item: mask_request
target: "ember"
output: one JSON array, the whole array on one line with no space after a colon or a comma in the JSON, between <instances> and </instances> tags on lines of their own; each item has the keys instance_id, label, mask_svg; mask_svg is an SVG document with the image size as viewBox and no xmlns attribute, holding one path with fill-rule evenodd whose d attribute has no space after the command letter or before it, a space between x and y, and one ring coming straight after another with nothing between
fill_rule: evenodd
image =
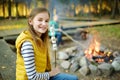
<instances>
[{"instance_id":1,"label":"ember","mask_svg":"<svg viewBox=\"0 0 120 80\"><path fill-rule=\"evenodd\" d=\"M106 54L102 53L105 55L93 56L92 59L99 63L106 62L110 62L111 63L114 57L110 54Z\"/></svg>"}]
</instances>

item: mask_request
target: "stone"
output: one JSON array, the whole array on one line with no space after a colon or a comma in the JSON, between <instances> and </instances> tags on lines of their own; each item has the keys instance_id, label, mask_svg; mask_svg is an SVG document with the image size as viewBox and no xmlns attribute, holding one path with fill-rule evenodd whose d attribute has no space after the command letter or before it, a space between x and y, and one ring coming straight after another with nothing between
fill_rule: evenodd
<instances>
[{"instance_id":1,"label":"stone","mask_svg":"<svg viewBox=\"0 0 120 80\"><path fill-rule=\"evenodd\" d=\"M113 61L111 65L112 65L115 71L120 71L120 63L117 62L119 61Z\"/></svg>"},{"instance_id":2,"label":"stone","mask_svg":"<svg viewBox=\"0 0 120 80\"><path fill-rule=\"evenodd\" d=\"M84 66L80 68L79 71L83 76L85 76L89 74L90 72L89 67L88 66Z\"/></svg>"},{"instance_id":3,"label":"stone","mask_svg":"<svg viewBox=\"0 0 120 80\"><path fill-rule=\"evenodd\" d=\"M117 57L113 60L116 61L119 63L120 63L120 56Z\"/></svg>"},{"instance_id":4,"label":"stone","mask_svg":"<svg viewBox=\"0 0 120 80\"><path fill-rule=\"evenodd\" d=\"M120 56L120 53L118 51L114 51L113 54L114 57L116 57Z\"/></svg>"},{"instance_id":5,"label":"stone","mask_svg":"<svg viewBox=\"0 0 120 80\"><path fill-rule=\"evenodd\" d=\"M60 51L59 53L58 51L58 59L64 59L64 60L69 58L69 55L65 52Z\"/></svg>"},{"instance_id":6,"label":"stone","mask_svg":"<svg viewBox=\"0 0 120 80\"><path fill-rule=\"evenodd\" d=\"M61 63L61 67L65 69L68 69L70 65L70 62L68 61L64 61Z\"/></svg>"},{"instance_id":7,"label":"stone","mask_svg":"<svg viewBox=\"0 0 120 80\"><path fill-rule=\"evenodd\" d=\"M70 71L73 72L77 71L80 67L78 63L76 62L74 62L70 67Z\"/></svg>"},{"instance_id":8,"label":"stone","mask_svg":"<svg viewBox=\"0 0 120 80\"><path fill-rule=\"evenodd\" d=\"M97 66L90 64L89 67L91 74L96 76L100 76L101 74L101 73Z\"/></svg>"},{"instance_id":9,"label":"stone","mask_svg":"<svg viewBox=\"0 0 120 80\"><path fill-rule=\"evenodd\" d=\"M80 59L79 64L81 66L88 66L89 64L89 60L84 56Z\"/></svg>"},{"instance_id":10,"label":"stone","mask_svg":"<svg viewBox=\"0 0 120 80\"><path fill-rule=\"evenodd\" d=\"M99 65L98 66L98 67L101 71L103 76L108 76L112 73L113 69L112 65L108 63L103 63Z\"/></svg>"}]
</instances>

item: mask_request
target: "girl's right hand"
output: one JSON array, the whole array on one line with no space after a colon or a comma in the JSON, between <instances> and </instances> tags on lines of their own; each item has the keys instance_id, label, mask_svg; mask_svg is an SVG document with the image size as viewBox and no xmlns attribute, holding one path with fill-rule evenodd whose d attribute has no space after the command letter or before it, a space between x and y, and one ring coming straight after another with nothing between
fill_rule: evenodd
<instances>
[{"instance_id":1,"label":"girl's right hand","mask_svg":"<svg viewBox=\"0 0 120 80\"><path fill-rule=\"evenodd\" d=\"M50 76L51 77L57 75L59 72L60 74L60 71L58 67L57 67L53 69L49 72Z\"/></svg>"}]
</instances>

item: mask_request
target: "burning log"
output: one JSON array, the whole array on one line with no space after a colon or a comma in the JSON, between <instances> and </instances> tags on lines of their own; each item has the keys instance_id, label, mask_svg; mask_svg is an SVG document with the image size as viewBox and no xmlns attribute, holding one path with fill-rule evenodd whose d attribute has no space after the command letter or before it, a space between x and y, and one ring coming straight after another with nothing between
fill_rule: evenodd
<instances>
[{"instance_id":1,"label":"burning log","mask_svg":"<svg viewBox=\"0 0 120 80\"><path fill-rule=\"evenodd\" d=\"M99 63L104 62L111 62L113 59L114 58L111 52L107 52L109 53L97 56L93 56L92 59Z\"/></svg>"},{"instance_id":2,"label":"burning log","mask_svg":"<svg viewBox=\"0 0 120 80\"><path fill-rule=\"evenodd\" d=\"M99 51L97 51L93 49L92 50L88 50L85 52L85 56L86 56L88 60L93 61L93 60L98 63L107 62L112 62L113 58L114 58L112 54L112 52L106 52L97 50Z\"/></svg>"}]
</instances>

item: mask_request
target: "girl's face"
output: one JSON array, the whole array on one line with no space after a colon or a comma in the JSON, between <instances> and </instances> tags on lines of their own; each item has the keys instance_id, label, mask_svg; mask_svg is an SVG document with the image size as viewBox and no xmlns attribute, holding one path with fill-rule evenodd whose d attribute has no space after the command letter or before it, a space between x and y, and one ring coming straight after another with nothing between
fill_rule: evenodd
<instances>
[{"instance_id":1,"label":"girl's face","mask_svg":"<svg viewBox=\"0 0 120 80\"><path fill-rule=\"evenodd\" d=\"M34 20L30 20L29 23L31 25L33 25L33 28L38 35L40 35L46 32L48 28L49 18L49 16L47 12L41 12L43 13L39 13L32 19Z\"/></svg>"}]
</instances>

